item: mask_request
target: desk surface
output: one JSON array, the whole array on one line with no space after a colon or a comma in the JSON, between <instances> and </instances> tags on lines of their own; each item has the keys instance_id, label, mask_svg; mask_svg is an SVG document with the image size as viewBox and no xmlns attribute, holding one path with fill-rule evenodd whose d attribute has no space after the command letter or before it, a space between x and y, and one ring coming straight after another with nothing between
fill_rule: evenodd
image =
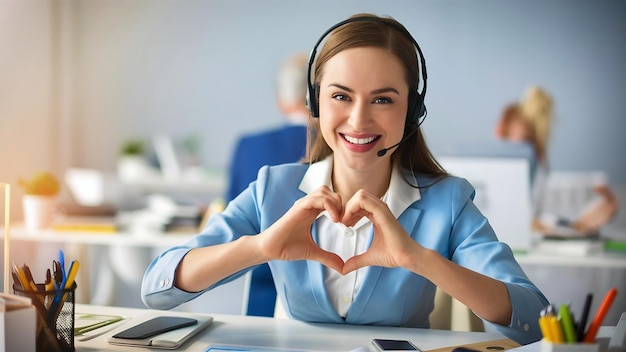
<instances>
[{"instance_id":1,"label":"desk surface","mask_svg":"<svg viewBox=\"0 0 626 352\"><path fill-rule=\"evenodd\" d=\"M336 351L373 352L375 348L371 346L371 338L405 339L410 340L424 351L450 346L504 339L499 333L457 332L438 330L332 324L315 324L287 319L278 319L262 317L210 314L214 319L213 324L184 344L178 351L205 351L211 344L262 347L290 351L322 351L329 352ZM76 304L76 313L85 313L121 315L130 318L104 333L83 342L78 336L75 341L76 351L139 351L144 349L111 345L106 340L116 332L130 326L133 318L147 315L183 315L187 313L127 308L99 306Z\"/></svg>"},{"instance_id":2,"label":"desk surface","mask_svg":"<svg viewBox=\"0 0 626 352\"><path fill-rule=\"evenodd\" d=\"M17 227L11 230L10 235L11 241L26 241L56 243L66 243L96 245L123 245L141 247L168 247L181 244L193 237L194 233L160 233L156 232L152 233L136 234L128 232L98 233L83 231L57 231L51 229L47 230L29 231L21 227ZM4 238L4 231L0 229L0 235Z\"/></svg>"}]
</instances>

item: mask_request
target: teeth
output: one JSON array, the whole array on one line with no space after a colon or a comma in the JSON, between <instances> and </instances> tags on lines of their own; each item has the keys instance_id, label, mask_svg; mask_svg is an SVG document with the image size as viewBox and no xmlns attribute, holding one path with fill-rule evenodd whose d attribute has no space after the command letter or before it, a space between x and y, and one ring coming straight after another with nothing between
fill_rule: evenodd
<instances>
[{"instance_id":1,"label":"teeth","mask_svg":"<svg viewBox=\"0 0 626 352\"><path fill-rule=\"evenodd\" d=\"M349 142L353 144L359 144L357 145L367 144L375 140L375 137L361 138L355 138L345 135L344 138Z\"/></svg>"}]
</instances>

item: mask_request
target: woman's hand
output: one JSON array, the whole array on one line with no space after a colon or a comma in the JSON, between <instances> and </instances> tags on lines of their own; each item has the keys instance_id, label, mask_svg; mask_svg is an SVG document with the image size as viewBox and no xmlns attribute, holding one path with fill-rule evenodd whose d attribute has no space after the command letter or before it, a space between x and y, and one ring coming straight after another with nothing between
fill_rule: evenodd
<instances>
[{"instance_id":1,"label":"woman's hand","mask_svg":"<svg viewBox=\"0 0 626 352\"><path fill-rule=\"evenodd\" d=\"M268 260L314 260L341 273L343 268L344 262L338 255L321 249L312 239L311 228L313 222L321 212L327 211L333 221L340 221L342 214L342 203L340 195L331 191L327 186L323 186L317 190L295 202L291 209L270 227L259 235L259 249L262 255Z\"/></svg>"},{"instance_id":2,"label":"woman's hand","mask_svg":"<svg viewBox=\"0 0 626 352\"><path fill-rule=\"evenodd\" d=\"M344 275L352 271L366 266L399 267L409 268L414 260L414 253L423 248L409 236L383 201L364 190L359 190L346 204L341 222L347 226L353 226L364 216L368 218L373 225L374 233L372 244L366 252L351 258L344 264L343 271Z\"/></svg>"},{"instance_id":3,"label":"woman's hand","mask_svg":"<svg viewBox=\"0 0 626 352\"><path fill-rule=\"evenodd\" d=\"M608 186L602 185L594 188L595 192L600 195L600 199L588 207L574 223L573 227L581 233L591 233L598 230L602 226L611 221L619 209L619 203L616 197Z\"/></svg>"}]
</instances>

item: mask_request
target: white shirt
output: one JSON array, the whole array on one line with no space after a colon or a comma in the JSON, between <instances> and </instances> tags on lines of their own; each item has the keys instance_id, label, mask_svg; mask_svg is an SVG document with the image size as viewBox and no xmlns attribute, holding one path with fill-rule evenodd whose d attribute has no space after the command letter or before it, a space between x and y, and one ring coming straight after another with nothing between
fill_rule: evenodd
<instances>
[{"instance_id":1,"label":"white shirt","mask_svg":"<svg viewBox=\"0 0 626 352\"><path fill-rule=\"evenodd\" d=\"M365 217L359 220L355 226L347 227L340 223L334 223L325 210L318 217L316 221L319 247L327 251L335 253L345 261L354 256L365 252L371 244L373 234L370 220ZM367 266L356 270L344 276L330 268L324 266L324 274L326 290L331 302L340 316L345 317L354 298L359 290ZM392 174L388 190L381 199L387 204L397 219L412 203L420 199L419 189L410 186L405 180L401 170L394 168ZM331 178L333 167L333 159L329 155L325 160L312 164L307 171L298 189L308 194L325 185L333 190ZM417 180L411 181L417 186Z\"/></svg>"}]
</instances>

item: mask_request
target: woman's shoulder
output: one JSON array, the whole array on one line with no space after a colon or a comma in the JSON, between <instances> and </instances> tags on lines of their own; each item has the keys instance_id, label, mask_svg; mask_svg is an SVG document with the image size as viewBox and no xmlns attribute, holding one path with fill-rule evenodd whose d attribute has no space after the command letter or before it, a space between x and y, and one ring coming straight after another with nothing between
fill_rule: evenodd
<instances>
[{"instance_id":1,"label":"woman's shoulder","mask_svg":"<svg viewBox=\"0 0 626 352\"><path fill-rule=\"evenodd\" d=\"M309 164L297 162L292 163L288 163L270 166L263 166L259 171L257 179L257 182L263 184L275 184L287 186L293 184L299 184L309 167Z\"/></svg>"},{"instance_id":2,"label":"woman's shoulder","mask_svg":"<svg viewBox=\"0 0 626 352\"><path fill-rule=\"evenodd\" d=\"M420 191L423 197L434 196L439 197L445 194L452 196L464 197L474 197L475 190L471 183L467 179L453 175L427 176L422 175L417 177L418 184L420 188Z\"/></svg>"}]
</instances>

